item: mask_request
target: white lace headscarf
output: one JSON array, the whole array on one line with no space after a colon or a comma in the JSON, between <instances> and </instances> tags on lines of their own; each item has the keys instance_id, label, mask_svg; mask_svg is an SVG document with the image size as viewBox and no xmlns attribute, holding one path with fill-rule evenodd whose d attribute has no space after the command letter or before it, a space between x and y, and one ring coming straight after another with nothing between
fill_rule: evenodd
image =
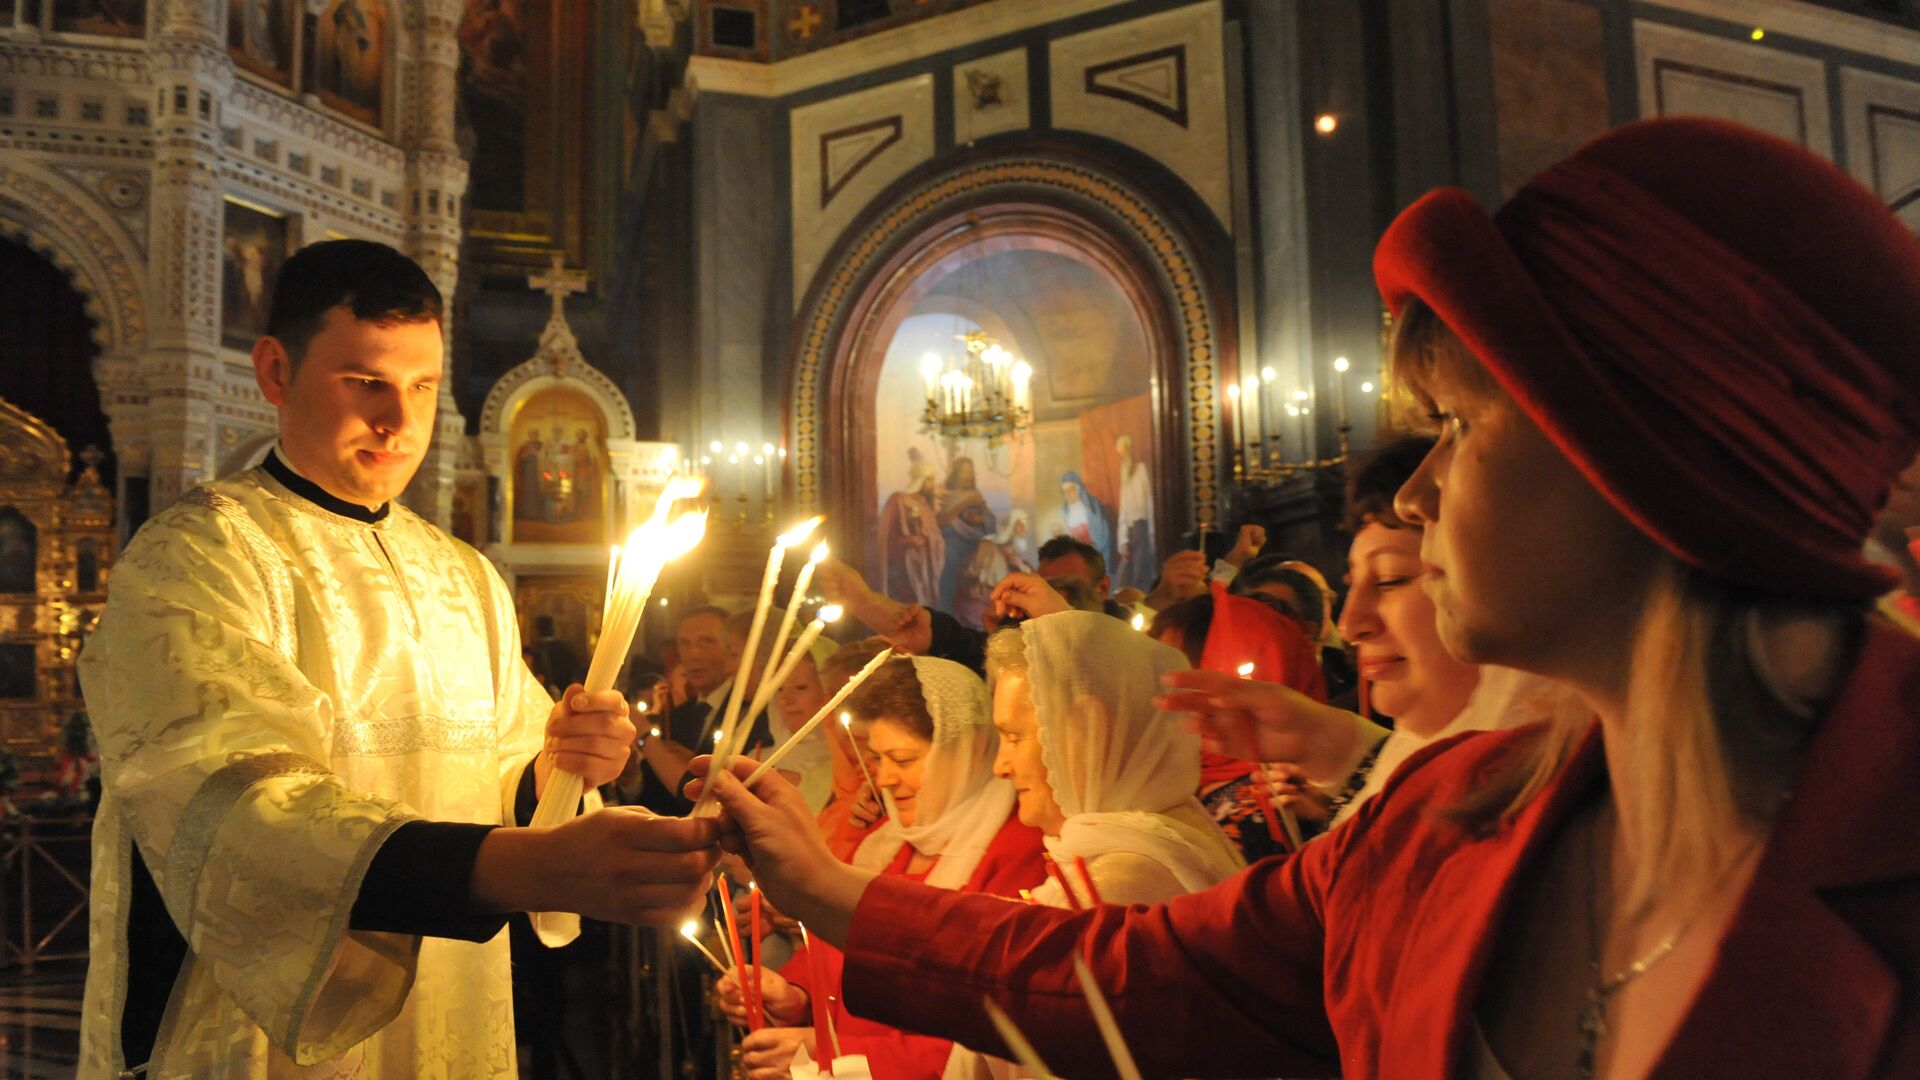
<instances>
[{"instance_id":1,"label":"white lace headscarf","mask_svg":"<svg viewBox=\"0 0 1920 1080\"><path fill-rule=\"evenodd\" d=\"M914 826L902 828L888 798L889 817L855 852L853 866L877 871L893 863L904 843L938 860L926 880L929 885L955 890L966 885L990 845L1011 814L1017 797L1011 785L992 774L999 739L992 725L985 683L968 668L947 660L918 656L910 658L934 728L931 748L924 761Z\"/></svg>"},{"instance_id":2,"label":"white lace headscarf","mask_svg":"<svg viewBox=\"0 0 1920 1080\"><path fill-rule=\"evenodd\" d=\"M1167 868L1189 892L1206 888L1244 868L1244 859L1196 798L1200 777L1200 740L1177 715L1159 710L1154 703L1163 673L1189 667L1183 654L1102 613L1066 611L1030 620L1021 627L1042 757L1055 798L1066 818L1059 837L1048 837L1045 844L1056 860L1121 852L1140 854Z\"/></svg>"}]
</instances>

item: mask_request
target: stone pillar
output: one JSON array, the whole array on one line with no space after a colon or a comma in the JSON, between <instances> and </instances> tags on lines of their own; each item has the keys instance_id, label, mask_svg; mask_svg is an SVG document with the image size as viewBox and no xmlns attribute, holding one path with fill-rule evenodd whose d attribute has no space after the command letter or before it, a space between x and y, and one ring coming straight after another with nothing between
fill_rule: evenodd
<instances>
[{"instance_id":1,"label":"stone pillar","mask_svg":"<svg viewBox=\"0 0 1920 1080\"><path fill-rule=\"evenodd\" d=\"M212 413L219 362L220 249L224 194L219 177L221 114L235 74L224 44L221 0L176 0L155 7L158 22L149 41L154 151L148 271L149 344L140 366L146 397L147 470L150 507L155 513L213 473ZM122 444L130 465L138 456Z\"/></svg>"},{"instance_id":2,"label":"stone pillar","mask_svg":"<svg viewBox=\"0 0 1920 1080\"><path fill-rule=\"evenodd\" d=\"M468 165L460 155L455 139L456 76L459 57L456 33L462 9L458 0L425 0L417 6L417 21L408 27L412 54L401 53L403 125L400 136L407 155L408 254L420 263L439 288L448 306L444 323L449 349L440 395L437 429L425 460L404 498L409 507L443 528L449 528L465 424L452 393L457 358L451 354L451 310L457 279L461 235L459 207L468 185Z\"/></svg>"}]
</instances>

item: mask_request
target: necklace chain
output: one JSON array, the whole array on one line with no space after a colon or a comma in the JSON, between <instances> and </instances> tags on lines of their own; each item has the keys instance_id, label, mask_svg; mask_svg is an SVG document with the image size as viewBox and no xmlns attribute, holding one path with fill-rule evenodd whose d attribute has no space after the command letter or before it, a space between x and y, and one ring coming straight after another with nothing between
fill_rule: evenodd
<instances>
[{"instance_id":1,"label":"necklace chain","mask_svg":"<svg viewBox=\"0 0 1920 1080\"><path fill-rule=\"evenodd\" d=\"M1592 880L1587 907L1589 938L1589 966L1595 980L1586 993L1587 1000L1576 1019L1579 1035L1577 1073L1581 1080L1593 1080L1598 1046L1608 1032L1606 1009L1612 996L1655 966L1672 952L1725 881L1756 849L1764 835L1755 837L1725 869L1715 889L1709 891L1705 899L1650 950L1610 976L1603 977L1598 894L1601 880L1598 834L1600 830L1597 823L1587 831L1588 862Z\"/></svg>"}]
</instances>

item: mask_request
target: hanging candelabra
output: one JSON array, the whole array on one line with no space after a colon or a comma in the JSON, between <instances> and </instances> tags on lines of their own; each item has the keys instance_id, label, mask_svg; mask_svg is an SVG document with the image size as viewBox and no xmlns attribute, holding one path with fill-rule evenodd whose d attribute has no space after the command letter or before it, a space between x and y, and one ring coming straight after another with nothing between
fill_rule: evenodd
<instances>
[{"instance_id":1,"label":"hanging candelabra","mask_svg":"<svg viewBox=\"0 0 1920 1080\"><path fill-rule=\"evenodd\" d=\"M1336 422L1336 452L1328 457L1316 453L1309 438L1316 395L1304 387L1285 392L1277 386L1277 371L1271 366L1226 387L1229 414L1235 434L1231 458L1234 484L1245 487L1275 487L1303 474L1344 466L1349 461L1351 426L1348 410L1348 375L1352 366L1344 355L1332 363ZM1364 399L1372 400L1377 391L1374 381L1362 381L1358 388ZM1299 446L1299 457L1290 459L1286 453L1289 438Z\"/></svg>"},{"instance_id":2,"label":"hanging candelabra","mask_svg":"<svg viewBox=\"0 0 1920 1080\"><path fill-rule=\"evenodd\" d=\"M1031 366L979 330L957 335L964 347L957 357L944 358L929 352L922 360L922 372L927 394L922 420L922 432L945 439L981 438L996 442L1028 428L1031 422Z\"/></svg>"}]
</instances>

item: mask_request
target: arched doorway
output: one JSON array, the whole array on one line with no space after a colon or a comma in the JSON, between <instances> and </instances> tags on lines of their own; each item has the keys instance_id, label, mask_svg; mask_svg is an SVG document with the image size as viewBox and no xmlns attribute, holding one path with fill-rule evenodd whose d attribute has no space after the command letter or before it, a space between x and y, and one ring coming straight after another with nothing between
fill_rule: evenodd
<instances>
[{"instance_id":1,"label":"arched doorway","mask_svg":"<svg viewBox=\"0 0 1920 1080\"><path fill-rule=\"evenodd\" d=\"M93 363L100 350L94 339L94 323L87 311L87 298L75 286L70 274L28 246L0 236L0 295L7 297L8 316L0 321L0 354L9 360L0 366L0 398L43 420L63 435L74 458L89 445L107 452L99 467L102 480L111 490L115 471L112 443L99 390L93 376Z\"/></svg>"},{"instance_id":2,"label":"arched doorway","mask_svg":"<svg viewBox=\"0 0 1920 1080\"><path fill-rule=\"evenodd\" d=\"M828 511L843 549L878 575L884 566L876 533L862 528L919 472L934 473L932 505L955 498L969 461L981 498L991 515L995 538L1028 552L1056 531L1092 538L1118 573L1128 561L1144 581L1157 573L1159 551L1139 552L1134 544L1161 549L1196 520L1211 520L1219 482L1214 403L1218 367L1234 363L1224 268L1200 253L1228 250L1211 219L1181 207L1181 192L1140 182L1152 169L1117 169L1069 147L1037 145L965 154L907 179L879 199L828 260L802 308L790 376L794 496L802 508ZM983 331L1033 363L1033 429L998 446L943 439L921 429L924 392L919 357L966 331ZM983 521L957 523L947 513L943 525L939 604L950 606L969 557L979 552ZM1127 500L1136 522L1146 502L1145 528L1123 527L1121 436L1151 484ZM1085 507L1070 508L1072 486L1099 501L1101 522L1092 526ZM1024 546L1007 528L1025 518Z\"/></svg>"}]
</instances>

